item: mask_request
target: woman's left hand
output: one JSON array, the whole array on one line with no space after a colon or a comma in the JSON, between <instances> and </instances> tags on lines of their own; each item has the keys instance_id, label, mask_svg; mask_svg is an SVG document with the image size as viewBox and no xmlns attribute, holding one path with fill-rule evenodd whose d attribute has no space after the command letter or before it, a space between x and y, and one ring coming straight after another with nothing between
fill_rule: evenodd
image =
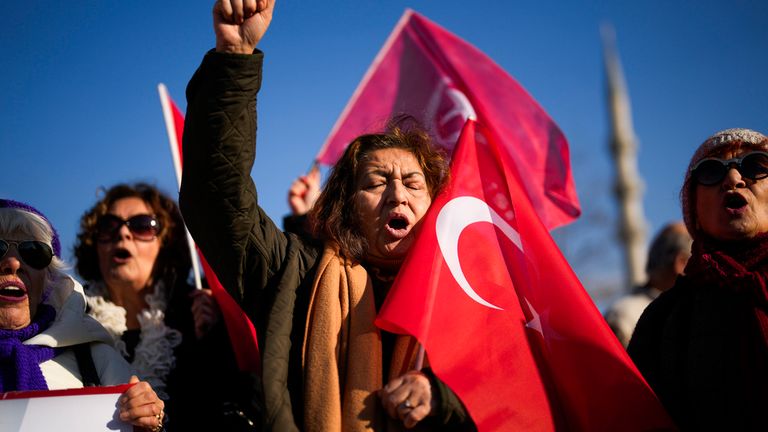
<instances>
[{"instance_id":1,"label":"woman's left hand","mask_svg":"<svg viewBox=\"0 0 768 432\"><path fill-rule=\"evenodd\" d=\"M160 430L164 414L164 402L160 399L152 388L148 382L140 381L135 375L130 378L129 384L135 384L120 396L119 403L119 416L122 421L128 422L135 426L141 427L150 430Z\"/></svg>"},{"instance_id":2,"label":"woman's left hand","mask_svg":"<svg viewBox=\"0 0 768 432\"><path fill-rule=\"evenodd\" d=\"M389 416L402 420L406 428L411 428L433 412L435 403L432 394L430 381L425 374L419 371L411 371L406 374L392 380L379 391L379 396L385 409Z\"/></svg>"},{"instance_id":3,"label":"woman's left hand","mask_svg":"<svg viewBox=\"0 0 768 432\"><path fill-rule=\"evenodd\" d=\"M192 313L194 322L196 338L203 338L219 320L220 310L210 289L199 289L193 291L190 295L192 298Z\"/></svg>"}]
</instances>

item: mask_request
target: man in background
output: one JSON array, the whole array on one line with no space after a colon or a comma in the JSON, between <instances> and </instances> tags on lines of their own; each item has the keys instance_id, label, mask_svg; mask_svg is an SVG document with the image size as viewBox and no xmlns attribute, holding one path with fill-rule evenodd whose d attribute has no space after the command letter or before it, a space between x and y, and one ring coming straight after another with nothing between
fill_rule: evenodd
<instances>
[{"instance_id":1,"label":"man in background","mask_svg":"<svg viewBox=\"0 0 768 432\"><path fill-rule=\"evenodd\" d=\"M666 225L656 236L652 242L647 259L646 270L648 281L645 285L637 287L629 294L616 301L606 313L605 317L611 328L625 348L628 344L636 324L644 309L660 294L673 286L678 275L682 273L691 254L691 248L692 240L683 222L676 222Z\"/></svg>"}]
</instances>

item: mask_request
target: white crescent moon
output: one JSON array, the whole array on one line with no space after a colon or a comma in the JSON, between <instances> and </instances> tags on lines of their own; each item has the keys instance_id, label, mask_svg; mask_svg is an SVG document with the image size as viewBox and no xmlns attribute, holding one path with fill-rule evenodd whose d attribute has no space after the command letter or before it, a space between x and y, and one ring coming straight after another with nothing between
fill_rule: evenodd
<instances>
[{"instance_id":1,"label":"white crescent moon","mask_svg":"<svg viewBox=\"0 0 768 432\"><path fill-rule=\"evenodd\" d=\"M483 201L474 197L465 196L452 199L441 209L436 220L436 231L438 243L442 254L454 278L461 288L471 299L484 306L499 310L503 309L487 301L478 295L468 282L461 268L458 252L458 241L463 230L469 225L479 222L488 222L498 227L519 249L523 251L519 233Z\"/></svg>"},{"instance_id":2,"label":"white crescent moon","mask_svg":"<svg viewBox=\"0 0 768 432\"><path fill-rule=\"evenodd\" d=\"M452 103L453 107L439 119L435 119L439 126L443 126L457 116L464 122L470 117L475 118L477 117L473 107L465 94L458 89L449 87L445 90L445 94ZM439 127L435 129L437 137L445 147L452 147L455 143L461 131L461 126L453 131L446 137L441 136Z\"/></svg>"}]
</instances>

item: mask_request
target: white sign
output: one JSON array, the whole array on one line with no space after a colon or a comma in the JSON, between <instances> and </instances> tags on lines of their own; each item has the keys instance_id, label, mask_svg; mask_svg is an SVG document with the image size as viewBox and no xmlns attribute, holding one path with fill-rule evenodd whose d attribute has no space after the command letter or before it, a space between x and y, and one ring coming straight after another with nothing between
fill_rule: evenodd
<instances>
[{"instance_id":1,"label":"white sign","mask_svg":"<svg viewBox=\"0 0 768 432\"><path fill-rule=\"evenodd\" d=\"M92 387L77 389L45 391L15 392L0 394L0 432L27 432L60 431L96 432L112 431L133 432L132 425L119 420L118 401L120 396L130 385L103 387Z\"/></svg>"}]
</instances>

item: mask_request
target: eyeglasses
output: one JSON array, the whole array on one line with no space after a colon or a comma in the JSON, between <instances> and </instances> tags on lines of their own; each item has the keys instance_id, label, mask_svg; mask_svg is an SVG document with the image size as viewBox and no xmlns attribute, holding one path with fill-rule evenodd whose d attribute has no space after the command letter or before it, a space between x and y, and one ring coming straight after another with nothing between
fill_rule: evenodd
<instances>
[{"instance_id":1,"label":"eyeglasses","mask_svg":"<svg viewBox=\"0 0 768 432\"><path fill-rule=\"evenodd\" d=\"M160 231L160 224L158 220L151 215L143 214L133 216L126 220L112 214L106 214L99 218L96 225L96 240L100 242L108 242L112 241L119 229L124 225L126 225L136 240L145 241L151 241L155 239Z\"/></svg>"},{"instance_id":2,"label":"eyeglasses","mask_svg":"<svg viewBox=\"0 0 768 432\"><path fill-rule=\"evenodd\" d=\"M718 184L725 178L732 165L737 169L741 176L753 180L758 180L768 177L768 153L764 152L750 152L742 157L725 160L714 158L707 158L700 161L691 169L691 175L698 183L706 186Z\"/></svg>"},{"instance_id":3,"label":"eyeglasses","mask_svg":"<svg viewBox=\"0 0 768 432\"><path fill-rule=\"evenodd\" d=\"M12 241L0 239L0 258L4 257L8 251L11 245L15 245L21 260L32 268L40 270L48 266L52 262L53 252L50 246L44 242L32 240L22 241Z\"/></svg>"}]
</instances>

